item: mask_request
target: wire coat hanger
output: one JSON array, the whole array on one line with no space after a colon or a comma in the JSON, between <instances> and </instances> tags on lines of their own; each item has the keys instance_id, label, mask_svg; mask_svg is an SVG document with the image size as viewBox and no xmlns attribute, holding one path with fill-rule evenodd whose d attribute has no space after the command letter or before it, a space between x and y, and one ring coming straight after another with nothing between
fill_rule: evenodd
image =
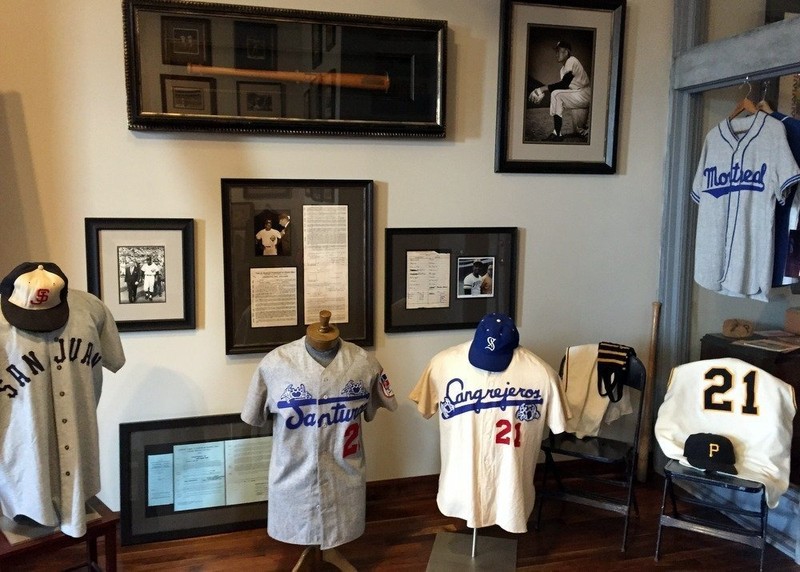
<instances>
[{"instance_id":1,"label":"wire coat hanger","mask_svg":"<svg viewBox=\"0 0 800 572\"><path fill-rule=\"evenodd\" d=\"M769 86L769 80L762 81L762 92L761 97L756 107L760 110L771 115L774 111L766 100L767 95Z\"/></svg>"},{"instance_id":2,"label":"wire coat hanger","mask_svg":"<svg viewBox=\"0 0 800 572\"><path fill-rule=\"evenodd\" d=\"M740 114L745 111L749 114L755 114L758 110L755 104L748 98L753 88L747 76L744 81L748 87L748 91L744 98L739 101L734 109L728 117L729 120L731 120Z\"/></svg>"}]
</instances>

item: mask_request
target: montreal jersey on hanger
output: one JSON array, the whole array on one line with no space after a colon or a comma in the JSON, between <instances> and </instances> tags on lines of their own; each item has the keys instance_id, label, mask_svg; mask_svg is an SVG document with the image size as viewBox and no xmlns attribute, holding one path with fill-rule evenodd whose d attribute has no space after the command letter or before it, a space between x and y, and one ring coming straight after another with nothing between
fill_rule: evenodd
<instances>
[{"instance_id":1,"label":"montreal jersey on hanger","mask_svg":"<svg viewBox=\"0 0 800 572\"><path fill-rule=\"evenodd\" d=\"M471 343L467 342L442 351L432 358L409 397L424 417L429 418L439 411L441 469L437 502L443 515L465 519L470 528L498 525L511 533L524 533L534 504L535 494L533 482L536 463L547 428L556 433L564 432L566 422L565 403L560 392L559 378L555 370L529 350L517 346L509 367L502 372L490 372L471 365L468 355Z\"/></svg>"},{"instance_id":2,"label":"montreal jersey on hanger","mask_svg":"<svg viewBox=\"0 0 800 572\"><path fill-rule=\"evenodd\" d=\"M772 277L775 204L784 202L790 187L800 180L800 172L789 147L783 125L777 120L760 111L754 115L721 122L707 134L691 190L691 198L699 204L695 248L695 281L704 288L726 295L767 301Z\"/></svg>"}]
</instances>

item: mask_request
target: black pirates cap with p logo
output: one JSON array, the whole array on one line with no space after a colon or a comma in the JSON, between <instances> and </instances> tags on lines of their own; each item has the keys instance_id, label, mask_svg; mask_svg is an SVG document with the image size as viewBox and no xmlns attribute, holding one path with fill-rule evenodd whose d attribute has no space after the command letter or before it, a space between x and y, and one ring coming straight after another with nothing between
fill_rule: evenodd
<instances>
[{"instance_id":1,"label":"black pirates cap with p logo","mask_svg":"<svg viewBox=\"0 0 800 572\"><path fill-rule=\"evenodd\" d=\"M706 433L698 433L688 436L684 446L684 455L689 463L694 467L711 471L716 471L731 474L738 474L735 467L736 459L733 445L730 439L721 435Z\"/></svg>"},{"instance_id":2,"label":"black pirates cap with p logo","mask_svg":"<svg viewBox=\"0 0 800 572\"><path fill-rule=\"evenodd\" d=\"M48 262L26 262L19 265L0 282L0 308L4 317L11 325L20 329L37 332L47 332L59 329L66 323L69 317L69 309L67 301L68 281L66 276L56 264Z\"/></svg>"}]
</instances>

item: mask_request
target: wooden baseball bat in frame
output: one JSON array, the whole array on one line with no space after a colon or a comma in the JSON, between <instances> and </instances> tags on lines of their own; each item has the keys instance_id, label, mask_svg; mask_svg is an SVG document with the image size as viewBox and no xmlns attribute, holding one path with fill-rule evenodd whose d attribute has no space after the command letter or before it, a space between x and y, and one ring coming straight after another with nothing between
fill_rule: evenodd
<instances>
[{"instance_id":1,"label":"wooden baseball bat in frame","mask_svg":"<svg viewBox=\"0 0 800 572\"><path fill-rule=\"evenodd\" d=\"M643 482L647 480L653 431L652 423L653 413L653 405L655 378L655 372L657 360L657 353L658 331L660 317L661 303L656 301L652 303L652 321L646 376L645 393L642 404L643 409L637 455L636 477L639 482Z\"/></svg>"},{"instance_id":2,"label":"wooden baseball bat in frame","mask_svg":"<svg viewBox=\"0 0 800 572\"><path fill-rule=\"evenodd\" d=\"M321 73L294 71L259 70L213 66L207 66L188 63L187 72L191 74L203 74L228 76L284 82L312 83L378 91L388 91L390 84L388 73L383 75L375 75L355 73L348 73L326 72Z\"/></svg>"}]
</instances>

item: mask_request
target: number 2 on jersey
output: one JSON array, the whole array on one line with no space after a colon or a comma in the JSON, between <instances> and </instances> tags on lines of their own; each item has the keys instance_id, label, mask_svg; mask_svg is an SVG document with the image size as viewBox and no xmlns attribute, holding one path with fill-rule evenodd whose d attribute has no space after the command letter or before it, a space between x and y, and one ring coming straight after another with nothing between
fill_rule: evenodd
<instances>
[{"instance_id":1,"label":"number 2 on jersey","mask_svg":"<svg viewBox=\"0 0 800 572\"><path fill-rule=\"evenodd\" d=\"M345 440L343 448L343 458L347 458L349 456L357 453L359 449L359 443L358 439L359 435L359 423L353 423L346 428L345 433Z\"/></svg>"},{"instance_id":2,"label":"number 2 on jersey","mask_svg":"<svg viewBox=\"0 0 800 572\"><path fill-rule=\"evenodd\" d=\"M729 370L722 368L712 368L706 372L705 379L710 381L719 380L716 384L712 383L704 390L704 409L711 410L733 412L732 400L723 398L733 388L734 376ZM755 404L756 371L750 371L743 377L745 400L740 413L758 415L758 408Z\"/></svg>"},{"instance_id":3,"label":"number 2 on jersey","mask_svg":"<svg viewBox=\"0 0 800 572\"><path fill-rule=\"evenodd\" d=\"M499 429L495 436L495 444L511 444L511 439L509 435L512 431L512 425L510 421L502 419L504 420L498 420L495 426ZM513 426L513 434L514 438L513 443L514 447L520 447L521 435L520 437L521 427L521 423L515 423Z\"/></svg>"}]
</instances>

